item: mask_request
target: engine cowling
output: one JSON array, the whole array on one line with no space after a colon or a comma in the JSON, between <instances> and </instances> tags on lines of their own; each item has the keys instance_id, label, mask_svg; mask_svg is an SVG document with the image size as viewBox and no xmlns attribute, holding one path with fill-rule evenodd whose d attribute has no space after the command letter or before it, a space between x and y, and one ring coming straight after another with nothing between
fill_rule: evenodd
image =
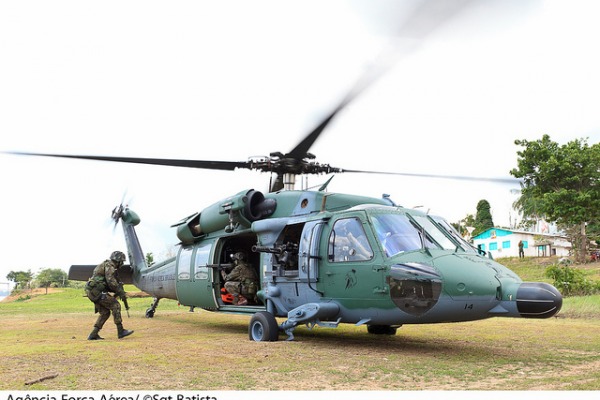
<instances>
[{"instance_id":1,"label":"engine cowling","mask_svg":"<svg viewBox=\"0 0 600 400\"><path fill-rule=\"evenodd\" d=\"M218 231L223 229L232 231L238 227L249 228L253 222L270 216L274 213L277 203L275 199L266 199L262 192L251 189L243 191L235 195L217 202L203 210L202 212L191 215L172 227L177 227L177 235L183 244L189 244L193 243L206 234Z\"/></svg>"}]
</instances>

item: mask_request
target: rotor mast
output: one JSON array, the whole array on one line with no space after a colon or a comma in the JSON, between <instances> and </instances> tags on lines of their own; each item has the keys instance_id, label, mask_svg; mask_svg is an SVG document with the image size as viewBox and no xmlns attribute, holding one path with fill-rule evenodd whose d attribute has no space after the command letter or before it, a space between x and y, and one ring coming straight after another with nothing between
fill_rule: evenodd
<instances>
[{"instance_id":1,"label":"rotor mast","mask_svg":"<svg viewBox=\"0 0 600 400\"><path fill-rule=\"evenodd\" d=\"M295 188L296 178L296 174L292 173L285 173L283 176L283 182L284 186L283 189L286 190L294 190Z\"/></svg>"}]
</instances>

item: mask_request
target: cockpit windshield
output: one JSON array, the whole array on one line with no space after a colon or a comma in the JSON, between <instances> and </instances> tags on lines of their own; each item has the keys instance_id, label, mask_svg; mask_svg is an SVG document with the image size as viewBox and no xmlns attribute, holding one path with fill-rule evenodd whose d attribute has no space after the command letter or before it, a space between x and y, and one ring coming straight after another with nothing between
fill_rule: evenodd
<instances>
[{"instance_id":1,"label":"cockpit windshield","mask_svg":"<svg viewBox=\"0 0 600 400\"><path fill-rule=\"evenodd\" d=\"M457 251L475 252L473 247L468 244L446 221L439 217L432 217L427 215L383 214L373 214L372 219L376 234L380 242L386 256L390 257L404 252L420 250L424 248L437 249L443 249Z\"/></svg>"},{"instance_id":2,"label":"cockpit windshield","mask_svg":"<svg viewBox=\"0 0 600 400\"><path fill-rule=\"evenodd\" d=\"M417 225L407 216L403 214L375 214L371 217L375 228L376 234L386 256L390 257L403 252L419 250L425 247L430 248L439 248L431 239L429 235Z\"/></svg>"}]
</instances>

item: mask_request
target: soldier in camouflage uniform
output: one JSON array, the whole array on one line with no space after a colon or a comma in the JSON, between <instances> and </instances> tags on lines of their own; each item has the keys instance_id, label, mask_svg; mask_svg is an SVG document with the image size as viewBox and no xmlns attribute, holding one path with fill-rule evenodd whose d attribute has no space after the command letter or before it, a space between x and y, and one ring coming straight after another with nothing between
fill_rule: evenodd
<instances>
[{"instance_id":1,"label":"soldier in camouflage uniform","mask_svg":"<svg viewBox=\"0 0 600 400\"><path fill-rule=\"evenodd\" d=\"M222 271L222 275L225 281L224 287L229 293L233 295L234 299L233 303L237 305L244 305L248 304L248 301L255 303L257 301L256 294L258 290L258 278L255 271L246 261L246 255L242 252L237 252L231 256L235 266L232 271L228 274Z\"/></svg>"},{"instance_id":2,"label":"soldier in camouflage uniform","mask_svg":"<svg viewBox=\"0 0 600 400\"><path fill-rule=\"evenodd\" d=\"M91 301L95 304L96 311L100 314L95 324L93 330L88 337L88 340L102 340L103 338L99 336L99 332L112 313L117 329L119 339L131 335L133 331L124 329L122 324L121 311L121 307L115 296L118 296L121 300L126 301L126 294L120 281L119 282L117 271L123 264L126 259L125 254L119 251L116 251L111 254L110 259L104 261L95 268L92 276L86 285L86 294Z\"/></svg>"}]
</instances>

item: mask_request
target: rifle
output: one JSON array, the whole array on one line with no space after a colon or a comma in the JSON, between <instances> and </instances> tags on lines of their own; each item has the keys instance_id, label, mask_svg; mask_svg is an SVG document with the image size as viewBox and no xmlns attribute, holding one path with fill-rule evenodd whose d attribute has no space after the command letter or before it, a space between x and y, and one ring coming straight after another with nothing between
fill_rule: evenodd
<instances>
[{"instance_id":1,"label":"rifle","mask_svg":"<svg viewBox=\"0 0 600 400\"><path fill-rule=\"evenodd\" d=\"M124 296L120 298L123 302L124 307L125 305L125 311L127 311L127 318L131 318L131 315L129 315L129 304L127 302L127 297Z\"/></svg>"},{"instance_id":2,"label":"rifle","mask_svg":"<svg viewBox=\"0 0 600 400\"><path fill-rule=\"evenodd\" d=\"M125 309L126 309L128 318L130 318L129 307L127 299L126 294L123 294L120 298L124 305Z\"/></svg>"},{"instance_id":3,"label":"rifle","mask_svg":"<svg viewBox=\"0 0 600 400\"><path fill-rule=\"evenodd\" d=\"M230 263L223 264L219 263L220 264L210 264L206 266L210 268L215 268L219 271L223 271L227 272L234 268L235 266L234 264Z\"/></svg>"},{"instance_id":4,"label":"rifle","mask_svg":"<svg viewBox=\"0 0 600 400\"><path fill-rule=\"evenodd\" d=\"M120 289L121 290L123 294L120 296L119 296L123 303L127 312L128 319L129 318L130 318L128 301L127 300L126 293L123 288L123 282L122 282L119 280L118 271L115 272L115 277L119 283Z\"/></svg>"}]
</instances>

